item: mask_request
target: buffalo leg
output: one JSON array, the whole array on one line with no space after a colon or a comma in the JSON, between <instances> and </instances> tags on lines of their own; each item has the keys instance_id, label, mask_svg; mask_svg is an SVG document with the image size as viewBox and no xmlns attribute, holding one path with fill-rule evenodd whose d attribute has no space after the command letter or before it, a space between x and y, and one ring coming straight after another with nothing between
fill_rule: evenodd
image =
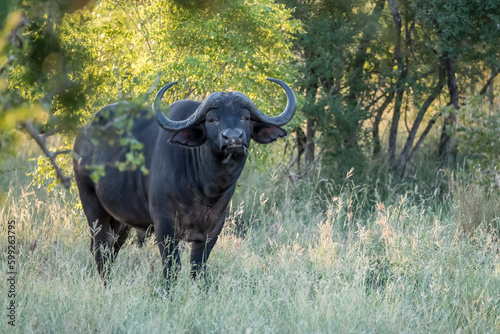
<instances>
[{"instance_id":1,"label":"buffalo leg","mask_svg":"<svg viewBox=\"0 0 500 334\"><path fill-rule=\"evenodd\" d=\"M137 239L138 245L139 247L143 247L146 237L146 231L141 230L137 229L136 231L137 235Z\"/></svg>"},{"instance_id":2,"label":"buffalo leg","mask_svg":"<svg viewBox=\"0 0 500 334\"><path fill-rule=\"evenodd\" d=\"M205 242L192 242L191 247L191 254L190 258L191 266L191 275L194 279L200 272L205 269L205 264L216 242L218 237L216 237Z\"/></svg>"},{"instance_id":3,"label":"buffalo leg","mask_svg":"<svg viewBox=\"0 0 500 334\"><path fill-rule=\"evenodd\" d=\"M109 265L108 260L110 260L112 256L111 257L112 240L107 236L102 233L92 233L91 240L90 248L95 260L97 270L101 278L105 283L106 278L109 274Z\"/></svg>"},{"instance_id":4,"label":"buffalo leg","mask_svg":"<svg viewBox=\"0 0 500 334\"><path fill-rule=\"evenodd\" d=\"M144 244L146 240L146 238L150 237L154 232L153 231L155 230L150 227L148 229L144 230L140 229L136 229L138 247L143 247Z\"/></svg>"},{"instance_id":5,"label":"buffalo leg","mask_svg":"<svg viewBox=\"0 0 500 334\"><path fill-rule=\"evenodd\" d=\"M113 218L112 217L110 223L112 230L112 232L114 236L113 253L112 262L115 259L119 251L127 239L130 231L131 229L130 227L121 223L117 221Z\"/></svg>"},{"instance_id":6,"label":"buffalo leg","mask_svg":"<svg viewBox=\"0 0 500 334\"><path fill-rule=\"evenodd\" d=\"M114 242L113 236L110 232L109 224L111 217L108 215L101 214L97 219L88 218L90 231L91 231L91 237L90 250L94 257L98 273L104 282L109 273L109 267L108 260L112 259L112 250Z\"/></svg>"},{"instance_id":7,"label":"buffalo leg","mask_svg":"<svg viewBox=\"0 0 500 334\"><path fill-rule=\"evenodd\" d=\"M95 193L79 186L80 197L85 214L87 218L91 234L90 250L94 257L98 273L103 280L110 273L106 262L111 256L111 252L114 241L112 234L110 234L110 224L111 216L105 211Z\"/></svg>"},{"instance_id":8,"label":"buffalo leg","mask_svg":"<svg viewBox=\"0 0 500 334\"><path fill-rule=\"evenodd\" d=\"M125 241L128 234L129 228L113 219L103 207L93 189L88 187L87 184L80 174L76 173L75 174L83 209L88 221L91 234L90 250L94 257L98 273L105 285L105 279L109 274L109 266L108 259L110 263ZM118 241L118 247L114 248L115 241ZM113 229L116 228L116 234Z\"/></svg>"},{"instance_id":9,"label":"buffalo leg","mask_svg":"<svg viewBox=\"0 0 500 334\"><path fill-rule=\"evenodd\" d=\"M106 279L109 275L110 271L110 267L127 238L130 230L130 227L120 223L110 216L102 218L102 223L92 224L90 225L92 235L91 244L91 251L94 256L98 272L105 285Z\"/></svg>"},{"instance_id":10,"label":"buffalo leg","mask_svg":"<svg viewBox=\"0 0 500 334\"><path fill-rule=\"evenodd\" d=\"M164 277L168 280L170 275L174 280L176 274L180 269L181 265L178 247L178 241L175 237L174 229L169 227L174 225L166 222L161 224L157 229L155 226L155 233L156 241L158 245L162 260L163 264L163 273Z\"/></svg>"}]
</instances>

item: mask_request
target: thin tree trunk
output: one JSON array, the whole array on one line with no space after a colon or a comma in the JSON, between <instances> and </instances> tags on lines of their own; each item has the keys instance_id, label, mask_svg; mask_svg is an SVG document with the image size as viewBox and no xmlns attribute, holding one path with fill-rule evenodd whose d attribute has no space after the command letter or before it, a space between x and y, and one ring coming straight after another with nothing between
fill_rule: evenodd
<instances>
[{"instance_id":1,"label":"thin tree trunk","mask_svg":"<svg viewBox=\"0 0 500 334\"><path fill-rule=\"evenodd\" d=\"M315 126L315 120L312 118L307 118L306 135L305 156L305 162L307 165L311 165L315 160L315 135L316 131Z\"/></svg>"},{"instance_id":2,"label":"thin tree trunk","mask_svg":"<svg viewBox=\"0 0 500 334\"><path fill-rule=\"evenodd\" d=\"M421 135L419 139L413 148L408 156L407 161L410 162L413 158L414 154L418 151L422 143L423 142L437 120L441 115L441 113L439 113L433 117L434 118L430 120L425 129ZM402 173L405 173L404 169ZM406 163L405 166L406 168Z\"/></svg>"},{"instance_id":3,"label":"thin tree trunk","mask_svg":"<svg viewBox=\"0 0 500 334\"><path fill-rule=\"evenodd\" d=\"M297 167L300 172L301 162L301 158L305 151L306 136L304 132L301 127L298 127L295 132L296 132L296 136L297 154Z\"/></svg>"},{"instance_id":4,"label":"thin tree trunk","mask_svg":"<svg viewBox=\"0 0 500 334\"><path fill-rule=\"evenodd\" d=\"M391 11L395 27L394 44L394 58L398 68L401 72L396 85L396 97L393 114L390 130L389 137L388 159L391 166L395 166L395 157L397 141L397 135L402 103L405 91L404 84L407 74L407 69L403 62L403 56L401 50L401 42L402 20L395 0L388 0L389 7Z\"/></svg>"},{"instance_id":5,"label":"thin tree trunk","mask_svg":"<svg viewBox=\"0 0 500 334\"><path fill-rule=\"evenodd\" d=\"M481 95L485 95L487 93L488 98L489 102L489 109L491 113L494 109L494 80L496 76L500 73L500 69L491 68L491 75L489 79L488 79L486 83L481 90L479 94Z\"/></svg>"},{"instance_id":6,"label":"thin tree trunk","mask_svg":"<svg viewBox=\"0 0 500 334\"><path fill-rule=\"evenodd\" d=\"M488 93L489 109L491 113L494 109L494 87L493 80L496 75L495 72L495 71L492 67L491 72L491 77L492 79L488 89Z\"/></svg>"},{"instance_id":7,"label":"thin tree trunk","mask_svg":"<svg viewBox=\"0 0 500 334\"><path fill-rule=\"evenodd\" d=\"M394 98L394 93L395 92L391 91L383 103L378 109L376 114L372 132L373 144L373 153L377 156L380 151L380 143L379 128L383 113Z\"/></svg>"},{"instance_id":8,"label":"thin tree trunk","mask_svg":"<svg viewBox=\"0 0 500 334\"><path fill-rule=\"evenodd\" d=\"M316 130L314 125L316 120L315 113L315 109L311 110L304 108L304 113L307 118L306 122L305 145L304 152L305 162L306 168L314 162L315 157L314 153L315 149L315 141L314 139ZM309 108L317 108L316 104L316 100L319 87L319 82L315 80L310 82L305 88L306 98L306 105ZM318 54L317 56L314 52L307 52L306 58L311 59L310 63L313 63L313 60L317 58ZM315 78L316 76L315 68L311 66L309 69L309 74L311 78ZM331 82L325 84L333 86L335 83L332 78Z\"/></svg>"},{"instance_id":9,"label":"thin tree trunk","mask_svg":"<svg viewBox=\"0 0 500 334\"><path fill-rule=\"evenodd\" d=\"M489 86L488 92L489 108L490 112L493 112L494 108L494 85L493 80L496 75L494 69L491 69L491 78L494 78L491 80L491 84Z\"/></svg>"},{"instance_id":10,"label":"thin tree trunk","mask_svg":"<svg viewBox=\"0 0 500 334\"><path fill-rule=\"evenodd\" d=\"M456 161L456 151L452 142L452 138L449 132L455 125L457 120L456 113L450 113L444 121L439 146L439 150L438 159L440 166ZM453 105L455 110L459 110L460 107L459 102L459 95L458 86L457 86L453 60L446 54L444 58L446 69L448 82L448 87L450 98L450 105Z\"/></svg>"},{"instance_id":11,"label":"thin tree trunk","mask_svg":"<svg viewBox=\"0 0 500 334\"><path fill-rule=\"evenodd\" d=\"M428 109L437 97L440 95L445 83L446 76L445 71L445 64L442 59L439 69L439 76L438 81L435 87L432 92L425 101L422 105L412 126L407 138L406 142L400 155L396 163L397 171L400 173L401 177L404 177L405 167L409 160L409 155L414 142L416 137L417 132L424 117Z\"/></svg>"},{"instance_id":12,"label":"thin tree trunk","mask_svg":"<svg viewBox=\"0 0 500 334\"><path fill-rule=\"evenodd\" d=\"M500 69L492 69L490 78L489 78L481 90L479 94L482 95L483 95L490 89L491 93L493 90L493 83L496 76L500 73Z\"/></svg>"},{"instance_id":13,"label":"thin tree trunk","mask_svg":"<svg viewBox=\"0 0 500 334\"><path fill-rule=\"evenodd\" d=\"M389 162L391 166L395 166L395 161L397 141L398 128L401 112L401 108L404 95L405 91L401 88L397 89L396 97L391 124L389 135L389 143L388 154Z\"/></svg>"}]
</instances>

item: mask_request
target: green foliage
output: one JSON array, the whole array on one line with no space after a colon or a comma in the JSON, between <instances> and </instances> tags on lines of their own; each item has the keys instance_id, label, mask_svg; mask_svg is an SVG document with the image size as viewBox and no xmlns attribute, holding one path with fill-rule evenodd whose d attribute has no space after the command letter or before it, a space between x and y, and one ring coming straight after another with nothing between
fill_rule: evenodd
<instances>
[{"instance_id":1,"label":"green foliage","mask_svg":"<svg viewBox=\"0 0 500 334\"><path fill-rule=\"evenodd\" d=\"M470 168L474 169L478 182L485 184L489 184L493 186L500 187L500 173L499 169L500 163L500 111L497 106L495 109L490 109L488 105L485 105L482 97L470 97L465 103L459 116L459 125L458 129L459 137L459 151L465 158Z\"/></svg>"},{"instance_id":2,"label":"green foliage","mask_svg":"<svg viewBox=\"0 0 500 334\"><path fill-rule=\"evenodd\" d=\"M304 115L315 120L316 128L321 134L317 140L321 151L325 152L324 171L330 176L341 181L346 172L352 167L361 171L367 160L360 145L367 142L367 134L362 123L372 116L368 106L380 91L381 83L390 81L392 67L387 48L382 48L380 39L382 26L380 21L381 9L375 10L368 0L357 1L284 1L295 10L293 15L304 23L305 31L297 36L296 45L299 58L297 65L302 74L299 80L299 87L306 97L303 111Z\"/></svg>"},{"instance_id":3,"label":"green foliage","mask_svg":"<svg viewBox=\"0 0 500 334\"><path fill-rule=\"evenodd\" d=\"M15 97L16 104L9 103L6 115L17 115L9 118L9 127L23 120L33 120L39 133L63 135L63 141L72 141L73 129L86 123L98 108L116 101L130 101L142 106L151 104L151 95L163 83L178 80L179 84L170 92L169 102L183 98L203 99L208 93L227 90L239 90L247 94L265 112L271 114L281 112L286 97L279 88L265 80L266 77L276 77L293 84L294 68L290 66L292 34L300 29L300 23L292 19L288 9L270 0L240 1L213 1L199 6L181 1L123 1L103 0L71 14L77 4L73 2L61 5L52 1L23 1L17 6L23 9L29 23L17 30L22 37L22 46L5 48L1 56L11 54L13 61L5 69L8 85L0 84L3 94ZM125 162L115 162L116 167L122 170L140 167L144 158L139 143L129 134L121 144L132 149ZM128 132L129 123L115 122L115 130ZM33 109L41 111L43 116L34 118ZM4 130L8 127L1 117L0 125ZM39 168L38 174L49 172L44 168ZM5 31L5 35L11 32L12 24ZM61 148L56 146L49 148L55 151Z\"/></svg>"},{"instance_id":4,"label":"green foliage","mask_svg":"<svg viewBox=\"0 0 500 334\"><path fill-rule=\"evenodd\" d=\"M85 66L84 79L93 72L103 84L94 95L103 103L118 99L132 99L140 101L161 72L163 83L178 80L180 84L175 87L172 99L184 98L194 92L200 97L215 91L231 89L240 90L264 104L265 110L280 105L272 100L281 95L279 90L264 81L264 77L279 77L289 81L292 71L283 60L291 57L290 49L291 35L300 27L291 19L287 10L271 1L256 1L252 2L232 1L214 2L213 6L204 10L183 8L172 1L155 1L138 3L134 1L100 1L92 11L69 17L62 23L63 41L73 50L73 44L83 45L89 48L92 59Z\"/></svg>"},{"instance_id":5,"label":"green foliage","mask_svg":"<svg viewBox=\"0 0 500 334\"><path fill-rule=\"evenodd\" d=\"M41 1L32 4L28 2L23 3L23 15L27 15L26 23L15 32L22 37L20 48L10 44L9 53L13 59L13 63L7 67L6 72L9 82L9 93L15 95L26 106L39 104L46 113L46 118L38 120L44 131L66 133L78 125L80 109L84 107L86 102L85 94L92 86L92 82L85 83L77 81L74 72L82 69L81 60L86 51L83 46L78 49L78 57L63 47L58 29L58 20L59 11L53 7L51 2Z\"/></svg>"},{"instance_id":6,"label":"green foliage","mask_svg":"<svg viewBox=\"0 0 500 334\"><path fill-rule=\"evenodd\" d=\"M151 95L164 83L176 80L180 83L169 92L168 101L186 98L202 99L214 91L239 90L248 95L264 111L270 114L280 112L285 100L282 90L263 79L276 76L292 85L303 107L288 128L295 130L303 126L303 117L314 120L317 133L313 140L318 144L324 175L341 182L346 172L354 166L356 178L361 177L376 158L370 153L380 154L395 101L396 90L401 93L401 116L395 128L399 144L415 124L415 138L406 137L410 150L426 125L446 116L446 85L436 93L436 87L441 81L442 60L451 60L461 96L470 96L498 67L500 5L496 0L478 1L450 0L438 2L426 0L398 1L369 0L333 1L282 1L287 7L272 0L148 1L26 1L9 1L10 10L22 9L29 23L16 26L24 20L19 11L6 26L0 40L0 64L11 58L0 77L0 94L3 110L0 119L4 149L10 150L15 137L9 129L20 122L32 119L41 133L62 133L65 141L72 141L72 130L88 121L95 111L108 103L127 100L142 105L151 105ZM389 3L397 4L402 23L400 54L396 54L397 33ZM264 147L253 147L252 156L262 167L272 154ZM408 150L399 167L411 170L416 156ZM141 159L140 154L131 153L126 167L121 161L119 168L135 168ZM374 117L380 118L380 134L375 135ZM422 106L433 95L431 105L421 111ZM445 132L453 136L453 127L446 126ZM134 144L132 136L127 139L126 145ZM404 145L393 143L398 151ZM12 45L9 35L17 37ZM86 8L74 11L83 4L87 4Z\"/></svg>"},{"instance_id":7,"label":"green foliage","mask_svg":"<svg viewBox=\"0 0 500 334\"><path fill-rule=\"evenodd\" d=\"M442 75L450 82L455 77L460 97L468 96L478 89L499 66L498 53L500 49L500 5L496 0L480 1L450 0L437 2L425 0L403 1L360 0L344 1L282 1L295 10L293 16L303 22L305 31L298 34L294 44L297 56L296 65L301 74L297 84L305 97L303 112L306 117L315 122L317 133L314 139L322 155L324 175L340 181L347 170L354 166L360 176L377 158L371 152L380 155L383 147L379 145L387 136L385 129L391 125L391 134L395 137L387 152L394 150L398 163L388 155L384 157L390 164L380 173L395 172L404 177L412 165L419 165L415 158L416 143L421 137L423 141L429 132L423 132L426 126L432 127L437 118L449 119L439 111L451 94ZM444 75L441 67L446 61L449 66ZM442 128L448 133L454 129L448 126ZM401 23L401 31L397 30L396 20ZM433 164L438 158L429 156ZM396 112L398 117L391 119Z\"/></svg>"},{"instance_id":8,"label":"green foliage","mask_svg":"<svg viewBox=\"0 0 500 334\"><path fill-rule=\"evenodd\" d=\"M4 29L7 22L7 18L11 12L11 8L15 1L16 0L5 0L0 8L0 29Z\"/></svg>"},{"instance_id":9,"label":"green foliage","mask_svg":"<svg viewBox=\"0 0 500 334\"><path fill-rule=\"evenodd\" d=\"M92 87L92 81L86 85L79 85L74 79L71 72L79 62L70 56L60 43L58 28L61 12L56 2L50 1L14 1L12 8L18 10L11 14L3 32L0 37L0 128L2 152L15 151L15 138L19 136L16 130L24 130L37 140L37 144L44 149L46 157L51 154L55 156L52 169L57 160L62 165L68 165L69 157L50 152L50 148L45 147L47 137L57 132L63 136L62 140L56 142L64 143L68 147L66 138L71 137L72 132L79 123L80 110L84 106L86 89ZM50 179L54 172L44 161L40 161L33 175L39 181ZM69 185L69 181L58 172L58 180L64 180L65 185ZM48 174L42 176L40 172Z\"/></svg>"}]
</instances>

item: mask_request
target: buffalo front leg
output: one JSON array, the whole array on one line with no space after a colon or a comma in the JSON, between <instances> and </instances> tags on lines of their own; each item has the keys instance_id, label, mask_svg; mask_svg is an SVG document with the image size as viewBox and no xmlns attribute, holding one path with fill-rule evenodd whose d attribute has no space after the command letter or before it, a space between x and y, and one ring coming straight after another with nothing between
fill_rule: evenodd
<instances>
[{"instance_id":1,"label":"buffalo front leg","mask_svg":"<svg viewBox=\"0 0 500 334\"><path fill-rule=\"evenodd\" d=\"M163 265L163 274L166 280L175 279L177 273L180 269L180 259L178 247L178 241L175 237L174 229L170 226L174 225L166 223L159 226L160 227L155 227L155 233L156 241L158 245Z\"/></svg>"},{"instance_id":2,"label":"buffalo front leg","mask_svg":"<svg viewBox=\"0 0 500 334\"><path fill-rule=\"evenodd\" d=\"M213 238L206 241L192 242L191 247L191 254L190 258L191 268L191 276L194 278L205 270L205 265L212 250L218 238L217 236Z\"/></svg>"}]
</instances>

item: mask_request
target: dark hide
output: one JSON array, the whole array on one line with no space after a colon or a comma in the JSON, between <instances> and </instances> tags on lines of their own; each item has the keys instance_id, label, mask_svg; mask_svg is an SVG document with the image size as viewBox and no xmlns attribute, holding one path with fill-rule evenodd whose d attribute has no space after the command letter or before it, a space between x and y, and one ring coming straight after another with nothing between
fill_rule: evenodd
<instances>
[{"instance_id":1,"label":"dark hide","mask_svg":"<svg viewBox=\"0 0 500 334\"><path fill-rule=\"evenodd\" d=\"M286 135L285 131L274 125L253 121L248 110L244 108L228 92L224 99L211 106L202 123L172 133L162 130L151 113L126 104L106 106L98 112L77 137L74 146L74 171L83 208L91 230L91 250L94 255L99 274L103 278L107 275L109 263L113 260L126 240L131 227L144 231L149 228L153 231L163 260L165 278L180 265L178 242L182 239L192 243L191 252L191 261L193 276L203 266L216 242L225 220L229 202L235 190L236 182L244 167L251 138L258 143L268 143ZM150 172L146 175L139 170L120 172L113 164L118 161L124 161L129 148L119 145L122 136L112 123L124 118L133 120L132 134L144 147L145 166ZM170 120L186 120L201 103L185 100L173 103L170 107ZM105 174L96 183L91 179L91 165L105 165Z\"/></svg>"}]
</instances>

